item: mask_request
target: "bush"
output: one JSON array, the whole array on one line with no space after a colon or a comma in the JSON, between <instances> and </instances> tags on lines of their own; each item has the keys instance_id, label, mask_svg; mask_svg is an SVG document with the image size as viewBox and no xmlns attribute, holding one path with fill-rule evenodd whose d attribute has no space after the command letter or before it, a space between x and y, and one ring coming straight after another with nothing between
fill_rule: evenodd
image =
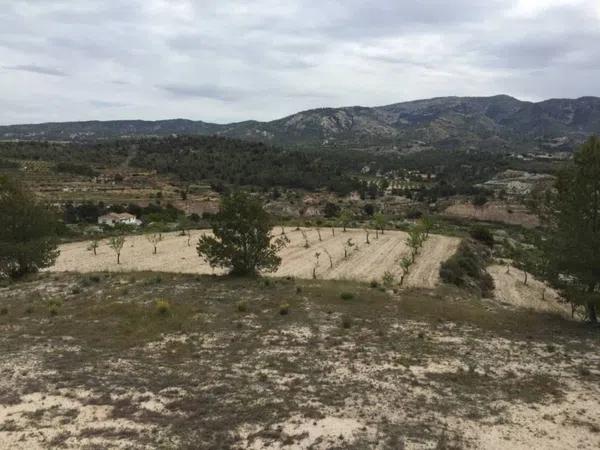
<instances>
[{"instance_id":1,"label":"bush","mask_svg":"<svg viewBox=\"0 0 600 450\"><path fill-rule=\"evenodd\" d=\"M490 230L482 226L475 226L470 231L470 236L474 239L492 248L494 244L494 237Z\"/></svg>"},{"instance_id":2,"label":"bush","mask_svg":"<svg viewBox=\"0 0 600 450\"><path fill-rule=\"evenodd\" d=\"M343 292L340 294L340 298L343 300L351 300L354 298L354 294L347 292Z\"/></svg>"},{"instance_id":3,"label":"bush","mask_svg":"<svg viewBox=\"0 0 600 450\"><path fill-rule=\"evenodd\" d=\"M238 312L244 313L248 311L248 303L245 301L239 301L236 305Z\"/></svg>"},{"instance_id":4,"label":"bush","mask_svg":"<svg viewBox=\"0 0 600 450\"><path fill-rule=\"evenodd\" d=\"M158 300L155 305L156 311L159 315L169 315L171 312L171 307L170 303L166 300Z\"/></svg>"},{"instance_id":5,"label":"bush","mask_svg":"<svg viewBox=\"0 0 600 450\"><path fill-rule=\"evenodd\" d=\"M59 223L54 212L43 202L38 200L35 195L19 183L0 176L0 279L5 278L16 279L28 273L36 273L39 269L51 266L59 254L57 250L57 235Z\"/></svg>"},{"instance_id":6,"label":"bush","mask_svg":"<svg viewBox=\"0 0 600 450\"><path fill-rule=\"evenodd\" d=\"M382 283L384 287L389 288L393 286L394 282L394 276L390 271L386 271L383 276L382 279Z\"/></svg>"},{"instance_id":7,"label":"bush","mask_svg":"<svg viewBox=\"0 0 600 450\"><path fill-rule=\"evenodd\" d=\"M289 312L290 307L289 304L281 304L279 310L280 315L287 315Z\"/></svg>"},{"instance_id":8,"label":"bush","mask_svg":"<svg viewBox=\"0 0 600 450\"><path fill-rule=\"evenodd\" d=\"M3 307L1 308L0 309L0 315L7 315L8 313L8 308L4 307Z\"/></svg>"},{"instance_id":9,"label":"bush","mask_svg":"<svg viewBox=\"0 0 600 450\"><path fill-rule=\"evenodd\" d=\"M379 284L378 283L376 280L372 280L370 283L370 287L373 288L377 288Z\"/></svg>"},{"instance_id":10,"label":"bush","mask_svg":"<svg viewBox=\"0 0 600 450\"><path fill-rule=\"evenodd\" d=\"M350 317L346 316L344 316L343 318L342 316L342 320L341 324L342 328L347 329L351 328L352 324L352 321Z\"/></svg>"},{"instance_id":11,"label":"bush","mask_svg":"<svg viewBox=\"0 0 600 450\"><path fill-rule=\"evenodd\" d=\"M494 288L493 280L485 269L490 257L489 249L477 241L473 240L465 240L460 245L456 253L446 261L441 264L440 271L440 277L443 282L462 287L476 288L483 296L489 294Z\"/></svg>"},{"instance_id":12,"label":"bush","mask_svg":"<svg viewBox=\"0 0 600 450\"><path fill-rule=\"evenodd\" d=\"M488 201L488 199L486 195L484 194L477 194L473 199L473 205L477 207L481 207L485 205Z\"/></svg>"}]
</instances>

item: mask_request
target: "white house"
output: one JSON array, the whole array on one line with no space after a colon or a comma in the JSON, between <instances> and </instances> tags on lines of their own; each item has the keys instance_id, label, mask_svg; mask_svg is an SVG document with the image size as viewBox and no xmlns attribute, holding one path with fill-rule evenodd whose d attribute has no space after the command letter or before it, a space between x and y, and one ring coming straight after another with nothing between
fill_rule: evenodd
<instances>
[{"instance_id":1,"label":"white house","mask_svg":"<svg viewBox=\"0 0 600 450\"><path fill-rule=\"evenodd\" d=\"M133 215L128 213L111 213L106 214L98 217L98 224L103 225L114 226L118 224L130 225L139 226L142 222Z\"/></svg>"}]
</instances>

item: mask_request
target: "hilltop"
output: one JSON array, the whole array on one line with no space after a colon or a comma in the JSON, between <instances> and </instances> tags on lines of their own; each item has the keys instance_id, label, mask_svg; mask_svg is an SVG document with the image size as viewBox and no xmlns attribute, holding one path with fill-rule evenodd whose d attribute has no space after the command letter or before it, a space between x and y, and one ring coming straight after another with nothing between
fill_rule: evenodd
<instances>
[{"instance_id":1,"label":"hilltop","mask_svg":"<svg viewBox=\"0 0 600 450\"><path fill-rule=\"evenodd\" d=\"M79 141L145 136L190 135L217 135L289 146L308 147L341 147L364 149L403 150L411 151L429 148L487 150L493 151L510 150L572 150L591 134L600 133L600 97L584 97L576 99L552 99L534 103L503 95L490 97L446 97L406 102L376 107L359 106L315 109L301 112L270 122L249 121L227 124L218 124L181 119L152 121L132 120L71 122L0 126L0 139Z\"/></svg>"}]
</instances>

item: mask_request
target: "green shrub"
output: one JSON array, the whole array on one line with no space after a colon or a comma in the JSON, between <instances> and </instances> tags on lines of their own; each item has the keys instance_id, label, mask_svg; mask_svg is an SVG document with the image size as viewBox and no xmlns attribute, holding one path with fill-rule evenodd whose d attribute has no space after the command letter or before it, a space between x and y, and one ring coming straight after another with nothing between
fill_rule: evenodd
<instances>
[{"instance_id":1,"label":"green shrub","mask_svg":"<svg viewBox=\"0 0 600 450\"><path fill-rule=\"evenodd\" d=\"M390 271L386 271L383 276L382 278L382 282L383 286L387 288L391 288L393 286L394 282L394 276Z\"/></svg>"},{"instance_id":2,"label":"green shrub","mask_svg":"<svg viewBox=\"0 0 600 450\"><path fill-rule=\"evenodd\" d=\"M372 280L370 283L370 287L373 288L377 288L379 284L378 283L376 280Z\"/></svg>"},{"instance_id":3,"label":"green shrub","mask_svg":"<svg viewBox=\"0 0 600 450\"><path fill-rule=\"evenodd\" d=\"M489 229L482 226L476 226L470 229L470 236L474 239L490 247L494 247L494 237Z\"/></svg>"},{"instance_id":4,"label":"green shrub","mask_svg":"<svg viewBox=\"0 0 600 450\"><path fill-rule=\"evenodd\" d=\"M279 308L279 311L280 315L286 315L289 313L290 305L288 304L281 304Z\"/></svg>"},{"instance_id":5,"label":"green shrub","mask_svg":"<svg viewBox=\"0 0 600 450\"><path fill-rule=\"evenodd\" d=\"M157 313L160 315L169 315L171 312L171 307L170 303L166 300L157 300L155 304L155 308Z\"/></svg>"},{"instance_id":6,"label":"green shrub","mask_svg":"<svg viewBox=\"0 0 600 450\"><path fill-rule=\"evenodd\" d=\"M248 303L245 301L239 301L236 305L238 312L244 313L248 311Z\"/></svg>"},{"instance_id":7,"label":"green shrub","mask_svg":"<svg viewBox=\"0 0 600 450\"><path fill-rule=\"evenodd\" d=\"M340 298L343 300L351 300L354 298L354 294L353 294L349 292L343 292L340 294Z\"/></svg>"},{"instance_id":8,"label":"green shrub","mask_svg":"<svg viewBox=\"0 0 600 450\"><path fill-rule=\"evenodd\" d=\"M493 278L488 274L485 268L490 258L490 253L489 248L483 246L480 242L473 240L465 240L460 245L456 253L446 261L442 263L439 272L441 280L446 283L453 284L460 287L467 287L474 288L479 291L482 295L488 295L494 288Z\"/></svg>"}]
</instances>

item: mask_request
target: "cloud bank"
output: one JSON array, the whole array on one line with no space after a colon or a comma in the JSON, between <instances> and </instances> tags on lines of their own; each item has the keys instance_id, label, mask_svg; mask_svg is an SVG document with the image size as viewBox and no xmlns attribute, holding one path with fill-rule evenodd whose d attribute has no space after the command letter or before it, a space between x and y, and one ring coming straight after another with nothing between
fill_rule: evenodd
<instances>
[{"instance_id":1,"label":"cloud bank","mask_svg":"<svg viewBox=\"0 0 600 450\"><path fill-rule=\"evenodd\" d=\"M158 119L179 117L224 123L248 119L270 120L304 109L326 106L362 105L371 106L434 96L507 94L530 100L600 94L600 3L596 0L422 0L418 2L400 2L396 0L258 0L251 2L239 0L134 0L127 2L115 0L42 1L22 0L4 4L0 16L0 124L48 121L107 119Z\"/></svg>"}]
</instances>

